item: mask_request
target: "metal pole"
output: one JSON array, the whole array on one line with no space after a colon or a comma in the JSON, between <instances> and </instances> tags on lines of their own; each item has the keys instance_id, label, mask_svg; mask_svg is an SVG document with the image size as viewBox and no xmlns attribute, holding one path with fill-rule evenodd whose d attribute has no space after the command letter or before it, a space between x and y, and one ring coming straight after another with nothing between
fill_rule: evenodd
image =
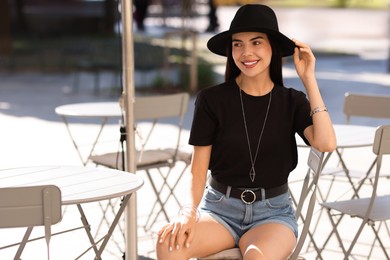
<instances>
[{"instance_id":1,"label":"metal pole","mask_svg":"<svg viewBox=\"0 0 390 260\"><path fill-rule=\"evenodd\" d=\"M123 71L123 92L125 116L126 136L126 170L132 174L136 173L135 157L134 128L134 115L133 111L134 93L134 54L133 37L132 0L121 0L122 26L122 49L123 57L122 55ZM126 208L126 243L125 254L126 260L137 260L138 256L137 239L137 215L136 194L134 193L131 197Z\"/></svg>"}]
</instances>

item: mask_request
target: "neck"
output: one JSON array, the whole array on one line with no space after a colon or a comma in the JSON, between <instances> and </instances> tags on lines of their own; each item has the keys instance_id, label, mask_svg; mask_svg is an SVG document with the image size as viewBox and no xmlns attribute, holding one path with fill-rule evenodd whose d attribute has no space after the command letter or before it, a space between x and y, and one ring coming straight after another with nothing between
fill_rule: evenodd
<instances>
[{"instance_id":1,"label":"neck","mask_svg":"<svg viewBox=\"0 0 390 260\"><path fill-rule=\"evenodd\" d=\"M255 96L263 96L267 94L273 90L274 84L270 78L264 79L260 79L248 77L246 77L241 74L236 78L236 82L237 84L241 89L241 90L250 95Z\"/></svg>"}]
</instances>

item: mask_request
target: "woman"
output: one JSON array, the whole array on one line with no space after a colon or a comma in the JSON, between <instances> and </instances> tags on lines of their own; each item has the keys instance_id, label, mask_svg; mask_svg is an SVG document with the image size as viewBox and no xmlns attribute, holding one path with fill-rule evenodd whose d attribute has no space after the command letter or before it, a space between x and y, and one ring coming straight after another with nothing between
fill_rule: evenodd
<instances>
[{"instance_id":1,"label":"woman","mask_svg":"<svg viewBox=\"0 0 390 260\"><path fill-rule=\"evenodd\" d=\"M157 256L159 260L180 260L205 256L236 246L240 248L244 259L287 259L295 246L298 230L287 186L288 175L297 165L297 149L295 136L297 132L306 143L324 152L333 151L337 144L331 120L323 101L315 77L315 58L309 46L296 40L291 40L279 32L277 20L273 10L264 5L246 5L239 8L232 22L229 30L216 35L210 39L207 45L212 52L227 57L226 81L219 85L202 90L197 97L189 143L194 146L192 161L188 203L181 209L177 220L164 226L160 231L157 246ZM307 96L301 91L284 87L282 77L282 57L293 55L296 70L306 90ZM211 175L210 182L206 184L208 169Z\"/></svg>"}]
</instances>

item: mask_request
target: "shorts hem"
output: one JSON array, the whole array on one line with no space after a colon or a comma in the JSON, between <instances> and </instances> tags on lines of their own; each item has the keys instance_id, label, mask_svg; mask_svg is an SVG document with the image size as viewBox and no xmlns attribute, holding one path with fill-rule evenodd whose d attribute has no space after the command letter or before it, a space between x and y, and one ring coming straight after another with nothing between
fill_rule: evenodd
<instances>
[{"instance_id":1,"label":"shorts hem","mask_svg":"<svg viewBox=\"0 0 390 260\"><path fill-rule=\"evenodd\" d=\"M274 223L281 224L289 228L293 233L296 238L298 238L298 233L297 229L294 228L296 227L294 227L289 223L288 222L275 219L273 219L271 220L263 221L260 223L254 225L253 227L260 226L265 224Z\"/></svg>"}]
</instances>

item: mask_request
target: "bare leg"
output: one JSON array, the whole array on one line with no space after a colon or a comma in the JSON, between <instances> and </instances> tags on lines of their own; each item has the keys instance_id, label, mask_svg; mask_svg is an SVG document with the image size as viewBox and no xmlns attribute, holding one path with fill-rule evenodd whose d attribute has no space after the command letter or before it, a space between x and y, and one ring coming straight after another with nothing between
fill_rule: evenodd
<instances>
[{"instance_id":1,"label":"bare leg","mask_svg":"<svg viewBox=\"0 0 390 260\"><path fill-rule=\"evenodd\" d=\"M207 215L202 215L201 220L197 224L194 239L192 243L188 248L184 246L180 246L179 249L175 248L171 251L169 251L169 239L167 239L162 243L157 242L156 248L158 260L181 260L188 259L194 257L200 257L209 255L235 246L234 239L225 227Z\"/></svg>"},{"instance_id":2,"label":"bare leg","mask_svg":"<svg viewBox=\"0 0 390 260\"><path fill-rule=\"evenodd\" d=\"M269 224L260 225L253 228L244 234L240 240L239 245L241 251L243 255L243 260L258 260L265 259L270 260L272 259L277 260L288 259L289 256L294 248L296 243L296 239L294 234L292 230L285 226L281 224L275 223L267 223Z\"/></svg>"}]
</instances>

